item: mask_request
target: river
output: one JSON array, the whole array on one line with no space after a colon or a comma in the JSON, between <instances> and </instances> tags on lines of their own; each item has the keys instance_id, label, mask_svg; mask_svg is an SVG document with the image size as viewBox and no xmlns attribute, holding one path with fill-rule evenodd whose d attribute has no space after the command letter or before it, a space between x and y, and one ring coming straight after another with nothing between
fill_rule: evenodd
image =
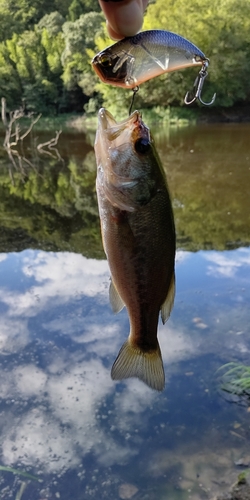
<instances>
[{"instance_id":1,"label":"river","mask_svg":"<svg viewBox=\"0 0 250 500\"><path fill-rule=\"evenodd\" d=\"M166 389L161 393L154 392L136 378L117 383L111 380L110 369L119 350L128 335L129 325L126 309L114 316L108 301L109 269L102 249L95 189L96 166L93 148L94 132L62 132L56 148L37 152L36 145L50 139L51 133L36 133L10 158L2 147L0 154L0 311L0 427L1 431L0 498L12 498L18 500L73 499L195 500L208 499L227 490L244 468L250 465L249 444L249 399L226 392L223 365L231 362L249 365L250 339L250 124L205 125L170 128L154 125L153 129L157 148L166 171L173 204L177 234L176 277L177 288L174 309L166 325L159 324L159 337L166 376Z\"/></svg>"}]
</instances>

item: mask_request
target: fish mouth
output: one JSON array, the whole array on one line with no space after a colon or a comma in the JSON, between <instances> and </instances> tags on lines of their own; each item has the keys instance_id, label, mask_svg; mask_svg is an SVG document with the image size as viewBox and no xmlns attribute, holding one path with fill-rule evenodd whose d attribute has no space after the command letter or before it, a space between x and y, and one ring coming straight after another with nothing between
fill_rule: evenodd
<instances>
[{"instance_id":1,"label":"fish mouth","mask_svg":"<svg viewBox=\"0 0 250 500\"><path fill-rule=\"evenodd\" d=\"M142 124L142 120L140 112L136 110L127 118L118 123L114 118L110 112L104 108L100 108L98 115L98 128L100 132L106 133L109 140L113 140L117 138L126 128L130 129L141 125Z\"/></svg>"},{"instance_id":2,"label":"fish mouth","mask_svg":"<svg viewBox=\"0 0 250 500\"><path fill-rule=\"evenodd\" d=\"M116 125L117 123L116 121L109 111L104 108L102 108L99 110L98 117L98 128L100 128L100 130L104 131Z\"/></svg>"},{"instance_id":3,"label":"fish mouth","mask_svg":"<svg viewBox=\"0 0 250 500\"><path fill-rule=\"evenodd\" d=\"M100 108L98 115L98 125L95 145L101 150L103 156L107 155L107 152L112 150L123 151L132 146L138 139L143 138L150 142L150 132L147 126L143 123L141 113L136 110L128 117L120 122L116 122L111 113L104 108Z\"/></svg>"}]
</instances>

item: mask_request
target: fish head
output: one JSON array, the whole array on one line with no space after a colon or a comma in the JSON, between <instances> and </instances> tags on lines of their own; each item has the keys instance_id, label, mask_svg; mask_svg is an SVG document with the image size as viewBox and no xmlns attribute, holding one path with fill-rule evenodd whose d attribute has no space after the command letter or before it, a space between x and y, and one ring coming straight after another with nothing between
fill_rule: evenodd
<instances>
[{"instance_id":1,"label":"fish head","mask_svg":"<svg viewBox=\"0 0 250 500\"><path fill-rule=\"evenodd\" d=\"M118 123L106 109L102 108L99 112L98 119L98 126L95 144L95 150L97 165L97 194L108 199L111 204L122 210L133 211L140 206L149 202L155 190L157 163L156 153L149 128L143 123L141 115L139 111L135 111L126 119Z\"/></svg>"},{"instance_id":2,"label":"fish head","mask_svg":"<svg viewBox=\"0 0 250 500\"><path fill-rule=\"evenodd\" d=\"M94 70L102 82L117 86L124 87L129 87L127 83L127 56L123 56L125 55L114 47L120 44L119 43L109 47L108 47L94 56L92 60L92 66ZM133 86L137 86L135 82Z\"/></svg>"}]
</instances>

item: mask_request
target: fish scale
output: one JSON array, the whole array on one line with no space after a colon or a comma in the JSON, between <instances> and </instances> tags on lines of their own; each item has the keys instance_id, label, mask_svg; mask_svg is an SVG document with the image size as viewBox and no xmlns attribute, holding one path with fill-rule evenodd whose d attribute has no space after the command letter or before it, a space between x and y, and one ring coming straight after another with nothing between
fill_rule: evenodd
<instances>
[{"instance_id":1,"label":"fish scale","mask_svg":"<svg viewBox=\"0 0 250 500\"><path fill-rule=\"evenodd\" d=\"M120 380L130 377L137 377L154 389L163 390L165 382L164 370L157 335L158 320L160 311L163 323L168 319L174 302L175 282L174 268L175 256L175 232L172 208L165 175L149 129L142 121L140 113L136 111L127 119L118 124L107 110L100 109L95 145L97 167L97 176L96 185L103 243L111 274L110 299L114 312L119 312L125 304L128 312L130 323L129 337L122 347L114 363L111 373L113 379ZM143 193L147 193L147 202L142 203ZM111 174L115 170L115 177ZM117 131L113 135L112 130Z\"/></svg>"}]
</instances>

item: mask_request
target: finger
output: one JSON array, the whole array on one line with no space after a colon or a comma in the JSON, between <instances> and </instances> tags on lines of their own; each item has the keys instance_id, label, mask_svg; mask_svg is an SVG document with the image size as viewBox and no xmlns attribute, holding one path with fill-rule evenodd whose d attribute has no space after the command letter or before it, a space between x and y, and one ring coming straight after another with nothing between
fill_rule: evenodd
<instances>
[{"instance_id":1,"label":"finger","mask_svg":"<svg viewBox=\"0 0 250 500\"><path fill-rule=\"evenodd\" d=\"M143 22L143 15L147 5L148 0L100 0L100 5L102 9L107 20L107 28L110 36L114 39L120 39L126 36L131 36L137 33L141 29Z\"/></svg>"}]
</instances>

